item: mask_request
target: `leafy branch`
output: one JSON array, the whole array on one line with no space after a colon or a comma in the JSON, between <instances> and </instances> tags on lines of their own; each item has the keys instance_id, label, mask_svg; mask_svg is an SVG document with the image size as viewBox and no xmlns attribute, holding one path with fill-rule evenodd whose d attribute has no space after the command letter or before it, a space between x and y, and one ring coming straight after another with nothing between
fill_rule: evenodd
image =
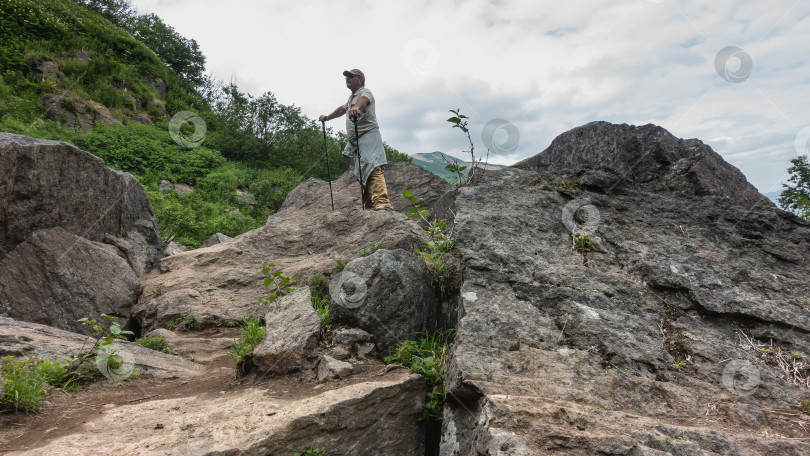
<instances>
[{"instance_id":1,"label":"leafy branch","mask_svg":"<svg viewBox=\"0 0 810 456\"><path fill-rule=\"evenodd\" d=\"M441 288L444 293L452 275L450 268L457 263L452 254L455 245L453 238L442 231L446 226L446 220L436 220L432 211L426 207L419 205L418 199L414 196L410 190L404 190L401 195L413 205L409 211L408 219L419 218L425 225L425 230L431 239L414 252L423 259L434 274Z\"/></svg>"},{"instance_id":2,"label":"leafy branch","mask_svg":"<svg viewBox=\"0 0 810 456\"><path fill-rule=\"evenodd\" d=\"M469 117L461 114L459 109L450 111L454 116L446 120L452 124L452 128L459 128L462 132L466 134L470 147L469 151L462 152L469 152L471 156L471 167L465 178L462 173L468 167L459 165L455 160L451 163L445 158L449 164L444 168L458 175L456 177L458 185L472 185L475 179L483 169L481 165L481 158L476 162L473 143L467 126Z\"/></svg>"},{"instance_id":3,"label":"leafy branch","mask_svg":"<svg viewBox=\"0 0 810 456\"><path fill-rule=\"evenodd\" d=\"M296 276L288 277L284 275L282 270L272 271L277 265L261 261L258 263L262 265L262 274L267 275L264 281L265 287L271 287L271 295L259 301L259 304L265 304L269 305L277 299L288 294L296 289L295 283L300 279Z\"/></svg>"},{"instance_id":4,"label":"leafy branch","mask_svg":"<svg viewBox=\"0 0 810 456\"><path fill-rule=\"evenodd\" d=\"M84 343L79 354L74 357L69 357L63 356L63 359L69 363L65 375L66 380L65 385L81 380L84 377L79 373L79 369L85 361L97 355L99 351L104 351L110 353L107 361L112 369L116 369L120 367L123 362L122 358L113 347L116 339L126 340L126 336L135 334L132 331L122 330L118 321L118 317L107 315L102 313L101 317L106 318L109 324L109 331L105 330L101 324L95 319L83 318L77 321L90 328L92 336L86 336L85 343L93 337L96 337L91 347L88 351L84 351Z\"/></svg>"}]
</instances>

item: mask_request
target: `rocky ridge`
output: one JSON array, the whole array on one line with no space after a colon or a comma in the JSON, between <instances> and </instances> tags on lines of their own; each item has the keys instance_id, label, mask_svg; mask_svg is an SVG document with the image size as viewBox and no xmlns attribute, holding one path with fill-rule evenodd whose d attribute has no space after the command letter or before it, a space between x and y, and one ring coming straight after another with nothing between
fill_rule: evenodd
<instances>
[{"instance_id":1,"label":"rocky ridge","mask_svg":"<svg viewBox=\"0 0 810 456\"><path fill-rule=\"evenodd\" d=\"M806 455L809 419L800 410L809 395L810 319L810 262L801 254L810 248L810 224L776 208L747 183L741 173L699 140L682 140L653 125L638 127L595 122L562 134L543 153L506 170L486 171L475 185L451 191L445 183L412 165L392 165L386 173L391 196L407 188L451 223L462 271L459 296L449 302L435 302L418 314L456 326L456 340L449 360L441 441L425 440L428 428L416 421L424 402L425 383L405 369L382 365L380 358L393 344L380 336L406 326L399 313L375 322L376 311L389 311L373 300L425 286L418 271L392 290L384 286L427 238L417 223L406 219L407 201L395 195L395 211L360 211L357 185L348 173L333 183L336 211L331 211L328 184L312 178L295 189L265 227L208 247L168 256L140 280L140 296L130 315L144 333L165 335L174 349L199 350L202 373L186 372L164 381L148 373L135 397L120 397L79 425L43 438L33 430L12 435L24 449L12 454L81 454L90 445L120 452L170 454L289 454L318 446L330 454L567 455ZM267 295L258 261L269 261L307 285L317 273L331 280L333 317L351 327L320 335L304 290L283 297L266 308L256 304ZM269 322L264 348L254 351L251 375L237 378L226 356L228 331L221 326L253 311ZM37 354L36 337L21 338L11 329L0 333L0 349ZM163 328L183 314L196 316L194 330ZM360 248L380 242L388 248L360 258ZM403 300L407 310L432 301L422 297ZM173 382L208 385L206 389L172 388ZM571 233L589 236L590 248L576 244ZM342 275L334 259L350 261ZM88 250L87 258L105 258L100 251ZM98 440L111 432L116 442Z\"/></svg>"},{"instance_id":2,"label":"rocky ridge","mask_svg":"<svg viewBox=\"0 0 810 456\"><path fill-rule=\"evenodd\" d=\"M800 253L810 248L810 224L776 208L745 181L741 173L698 140L678 140L658 126L635 127L596 122L562 134L541 154L503 171L487 172L475 187L461 189L454 204L456 240L464 271L456 341L450 360L447 384L449 395L443 426L441 454L560 454L583 455L732 454L736 455L807 454L805 425L799 408L808 395L808 364L802 361L810 349L810 262ZM576 248L571 232L592 236L592 251ZM779 349L788 366L780 368ZM562 185L565 177L579 186Z\"/></svg>"},{"instance_id":3,"label":"rocky ridge","mask_svg":"<svg viewBox=\"0 0 810 456\"><path fill-rule=\"evenodd\" d=\"M408 255L424 241L424 234L417 224L398 211L361 211L355 206L358 184L347 174L332 183L337 210L331 211L328 183L310 179L289 195L281 211L269 218L266 227L202 248L162 258L156 268L141 278L138 302L131 311L133 326L144 335L165 337L170 348L197 362L195 372L178 372L172 380L159 380L151 368L129 388L116 394L108 391L116 386L100 384L82 403L92 403L95 396L104 397L103 412L72 427L57 420L48 429L58 429L44 439L35 432L7 432L3 438L36 454L85 454L89 447L103 447L105 451L183 454L290 454L319 446L335 454L425 454L424 426L416 419L421 415L425 394L424 380L407 370L382 364L372 335L360 329L341 328L324 338L306 286L263 307L257 303L273 291L263 286L260 261L274 262L285 276L299 276L304 286L318 273L332 278L338 275L336 258L349 263L363 247L381 243ZM226 327L250 314L264 315L268 326L264 341L247 358L241 369L249 375L240 377L229 358L238 331ZM77 346L56 350L44 350L47 341L11 331L0 339L0 351L8 354L49 357L76 354ZM448 190L448 185L417 167L390 166L386 174L398 177L397 185L421 185L420 198L429 202ZM90 439L95 429L105 429L116 434L116 443ZM394 206L405 212L405 199L394 197ZM180 356L160 355L187 364ZM194 316L190 327L185 316Z\"/></svg>"}]
</instances>

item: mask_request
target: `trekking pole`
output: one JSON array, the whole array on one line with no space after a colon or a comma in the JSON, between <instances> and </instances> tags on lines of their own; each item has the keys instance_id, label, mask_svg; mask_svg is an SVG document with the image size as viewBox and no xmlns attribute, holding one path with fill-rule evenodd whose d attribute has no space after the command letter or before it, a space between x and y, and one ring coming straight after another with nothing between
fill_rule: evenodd
<instances>
[{"instance_id":1,"label":"trekking pole","mask_svg":"<svg viewBox=\"0 0 810 456\"><path fill-rule=\"evenodd\" d=\"M329 159L327 141L325 126L325 121L322 121L324 141L326 158L328 177L330 192L330 197L332 209L334 212L334 203L332 190L331 177L331 172L330 170Z\"/></svg>"},{"instance_id":2,"label":"trekking pole","mask_svg":"<svg viewBox=\"0 0 810 456\"><path fill-rule=\"evenodd\" d=\"M361 205L364 211L365 210L364 197L365 195L363 183L362 169L362 165L360 151L359 142L359 138L357 126L357 118L352 116L352 121L354 124L355 134L355 138L357 145L357 153L359 174L360 178L361 194Z\"/></svg>"}]
</instances>

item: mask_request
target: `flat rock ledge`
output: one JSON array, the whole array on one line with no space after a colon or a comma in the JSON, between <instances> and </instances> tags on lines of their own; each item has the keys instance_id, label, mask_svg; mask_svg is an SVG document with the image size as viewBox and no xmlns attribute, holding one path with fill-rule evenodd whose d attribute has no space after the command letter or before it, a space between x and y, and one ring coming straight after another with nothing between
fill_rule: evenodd
<instances>
[{"instance_id":1,"label":"flat rock ledge","mask_svg":"<svg viewBox=\"0 0 810 456\"><path fill-rule=\"evenodd\" d=\"M424 382L418 375L399 369L383 374L378 380L350 385L302 399L271 395L259 387L226 394L214 394L154 401L111 408L91 418L73 434L49 442L44 446L24 452L12 451L9 455L36 454L44 456L86 455L98 450L95 454L162 455L174 454L197 455L289 455L316 447L326 449L330 456L353 455L424 455L423 428L417 420L423 410Z\"/></svg>"},{"instance_id":2,"label":"flat rock ledge","mask_svg":"<svg viewBox=\"0 0 810 456\"><path fill-rule=\"evenodd\" d=\"M83 335L39 324L20 321L5 317L0 317L0 356L19 356L36 357L63 362L61 356L74 356L84 350L88 350L92 343ZM116 341L115 345L126 361L130 359L147 376L153 376L161 378L194 375L202 372L201 366L177 356L162 353L125 341Z\"/></svg>"}]
</instances>

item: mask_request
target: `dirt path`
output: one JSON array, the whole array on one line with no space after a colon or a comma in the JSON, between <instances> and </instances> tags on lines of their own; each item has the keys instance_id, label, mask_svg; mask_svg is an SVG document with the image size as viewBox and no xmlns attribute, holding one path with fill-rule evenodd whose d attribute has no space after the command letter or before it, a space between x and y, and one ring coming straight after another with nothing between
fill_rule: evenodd
<instances>
[{"instance_id":1,"label":"dirt path","mask_svg":"<svg viewBox=\"0 0 810 456\"><path fill-rule=\"evenodd\" d=\"M204 367L203 374L187 377L157 378L145 375L140 378L123 381L104 381L91 384L79 391L69 393L58 389L52 391L45 399L41 412L28 414L7 412L0 415L0 454L19 452L26 454L35 454L37 449L60 437L80 433L85 429L85 423L97 416L123 406L167 399L187 398L194 402L206 401L227 394L234 394L258 386L272 394L289 399L305 398L348 385L378 378L394 367L372 359L358 362L352 374L346 378L318 384L314 372L308 371L281 377L252 376L238 377L234 363L225 351L213 356L209 353L198 352L195 356ZM194 337L223 337L221 331L214 334L195 333ZM152 417L155 429L161 429L160 416Z\"/></svg>"}]
</instances>

